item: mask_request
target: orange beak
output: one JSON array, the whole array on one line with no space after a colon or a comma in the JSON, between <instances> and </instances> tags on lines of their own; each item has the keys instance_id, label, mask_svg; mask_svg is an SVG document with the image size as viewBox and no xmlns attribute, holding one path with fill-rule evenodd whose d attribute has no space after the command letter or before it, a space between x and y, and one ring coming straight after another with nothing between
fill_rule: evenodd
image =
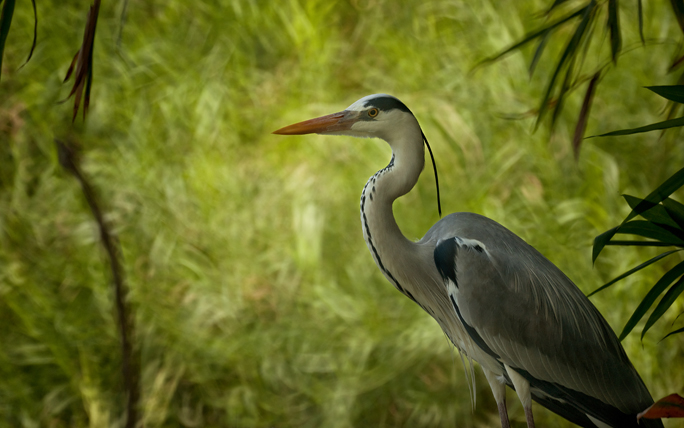
<instances>
[{"instance_id":1,"label":"orange beak","mask_svg":"<svg viewBox=\"0 0 684 428\"><path fill-rule=\"evenodd\" d=\"M288 135L299 135L315 133L321 134L337 132L350 129L355 122L356 116L347 111L343 111L293 124L274 131L273 134Z\"/></svg>"}]
</instances>

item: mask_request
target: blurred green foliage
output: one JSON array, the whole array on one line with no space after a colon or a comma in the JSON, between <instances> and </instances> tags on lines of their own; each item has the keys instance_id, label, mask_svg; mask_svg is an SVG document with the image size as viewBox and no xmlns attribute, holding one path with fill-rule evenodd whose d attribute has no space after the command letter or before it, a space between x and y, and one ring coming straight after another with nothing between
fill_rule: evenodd
<instances>
[{"instance_id":1,"label":"blurred green foliage","mask_svg":"<svg viewBox=\"0 0 684 428\"><path fill-rule=\"evenodd\" d=\"M606 251L592 269L591 239L628 213L618 194L645 194L680 167L683 156L674 137L659 140L649 135L589 142L575 164L569 142L582 98L569 96L552 136L543 129L532 135L533 120L505 120L536 106L544 84L527 78L531 49L469 74L473 64L512 43L537 25L542 1L303 1L262 2L254 0L191 2L150 0L129 3L124 28L120 29L123 2L103 2L96 38L91 106L87 121L71 125L72 106L58 103L70 90L60 83L82 38L87 6L82 1L39 1L39 40L32 60L18 71L32 42L33 12L28 2L17 5L4 53L0 106L0 426L121 426L123 406L119 348L107 262L98 243L96 228L78 186L58 165L52 139L67 138L82 146L84 172L94 181L108 219L120 240L137 320L137 341L142 361L142 420L145 426L230 427L477 427L498 425L496 407L480 372L474 412L461 363L433 320L384 281L365 248L358 218L358 199L365 180L389 160L389 149L382 142L328 137L277 138L269 133L285 124L340 110L366 94L384 92L400 97L416 114L434 150L440 172L444 211L475 211L499 221L534 245L587 292L655 253L646 248L628 252ZM631 49L599 86L587 132L593 134L651 121L662 104L639 94L639 86L661 83L679 33L677 21L665 19L667 4L649 3L644 7L644 31L661 41L657 49ZM684 380L684 334L658 346L650 339L626 338L625 349L656 398L680 390ZM614 328L622 326L638 301L665 270L682 260L678 253L657 269L630 277L592 299ZM414 191L394 204L398 222L407 236L418 238L437 220L433 179L426 173ZM538 426L570 424L536 406ZM651 330L665 332L682 306L680 302ZM509 407L514 423L524 424L523 411L511 392ZM623 46L639 43L638 27L623 32ZM558 55L563 47L549 43L545 55ZM539 61L538 75L548 75L552 66ZM622 24L638 15L624 6Z\"/></svg>"}]
</instances>

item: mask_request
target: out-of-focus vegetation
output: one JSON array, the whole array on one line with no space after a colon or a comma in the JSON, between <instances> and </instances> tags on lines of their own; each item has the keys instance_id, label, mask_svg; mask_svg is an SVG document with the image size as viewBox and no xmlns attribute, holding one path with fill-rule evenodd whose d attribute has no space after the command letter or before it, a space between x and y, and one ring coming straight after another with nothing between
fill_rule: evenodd
<instances>
[{"instance_id":1,"label":"out-of-focus vegetation","mask_svg":"<svg viewBox=\"0 0 684 428\"><path fill-rule=\"evenodd\" d=\"M78 186L58 165L53 138L67 138L81 145L84 171L92 180L121 246L135 314L142 373L141 418L145 426L232 427L473 427L499 424L495 405L481 374L473 412L461 363L431 318L385 282L364 246L358 216L358 199L365 180L389 160L389 150L383 142L327 137L282 138L269 134L280 126L341 109L366 94L384 92L400 97L416 114L434 150L440 172L444 211L475 211L503 223L549 257L587 293L655 253L650 249L604 252L592 269L591 240L629 213L618 194L644 195L682 166L683 156L675 135L660 139L648 134L587 142L576 164L569 144L582 95L568 97L552 136L542 128L532 135L533 120L507 120L536 106L544 85L526 75L532 49L468 74L477 61L509 45L540 23L535 13L549 6L540 1L296 1L268 2L236 1L208 3L169 1L131 2L119 44L122 2L102 3L94 53L94 78L88 120L71 125L72 106L57 104L70 90L60 83L82 38L87 7L80 1L39 1L39 40L32 60L18 72L32 41L33 12L28 3L18 4L4 51L0 102L0 426L120 426L123 409L119 345L108 268L92 218ZM662 104L638 89L662 81L681 31L664 3L644 4L644 33L657 47L628 50L597 90L588 135L653 122ZM684 382L684 334L657 343L683 308L679 300L643 341L630 336L622 343L655 398L680 390ZM651 284L683 257L678 253L661 266L630 277L592 299L614 328L621 327ZM426 173L415 190L394 205L398 222L407 236L418 238L437 220L433 179ZM538 425L570 426L536 405ZM640 43L638 26L624 26L623 47ZM511 418L524 423L521 407L510 392ZM636 11L624 5L622 23L636 18ZM559 55L563 46L550 44L545 55ZM552 66L541 61L536 72L547 76Z\"/></svg>"}]
</instances>

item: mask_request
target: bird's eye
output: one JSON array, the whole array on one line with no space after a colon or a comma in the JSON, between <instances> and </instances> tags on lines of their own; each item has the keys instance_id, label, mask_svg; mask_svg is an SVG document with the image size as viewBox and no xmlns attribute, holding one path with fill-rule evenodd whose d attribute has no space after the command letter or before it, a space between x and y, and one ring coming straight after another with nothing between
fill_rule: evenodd
<instances>
[{"instance_id":1,"label":"bird's eye","mask_svg":"<svg viewBox=\"0 0 684 428\"><path fill-rule=\"evenodd\" d=\"M372 118L377 116L379 112L380 111L376 108L371 108L373 109L368 110L368 116Z\"/></svg>"}]
</instances>

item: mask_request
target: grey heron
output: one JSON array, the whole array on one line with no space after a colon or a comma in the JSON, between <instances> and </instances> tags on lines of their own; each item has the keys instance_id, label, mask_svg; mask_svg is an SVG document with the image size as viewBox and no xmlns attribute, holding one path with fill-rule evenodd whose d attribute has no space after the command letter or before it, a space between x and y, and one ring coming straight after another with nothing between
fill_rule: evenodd
<instances>
[{"instance_id":1,"label":"grey heron","mask_svg":"<svg viewBox=\"0 0 684 428\"><path fill-rule=\"evenodd\" d=\"M343 111L298 123L276 130L275 134L296 135L313 133L384 139L393 151L388 165L374 174L363 188L360 205L363 235L376 264L390 283L434 318L457 349L479 363L492 390L503 428L510 427L506 406L505 386L513 387L522 403L528 427L535 427L531 406L532 399L578 426L595 428L618 427L662 427L660 420L636 420L636 414L653 404L653 399L609 325L595 307L572 281L550 261L522 239L495 221L475 213L459 212L441 218L417 243L405 238L394 219L392 203L414 187L424 167L424 145L427 141L415 116L399 99L385 94L375 94L360 99Z\"/></svg>"}]
</instances>

